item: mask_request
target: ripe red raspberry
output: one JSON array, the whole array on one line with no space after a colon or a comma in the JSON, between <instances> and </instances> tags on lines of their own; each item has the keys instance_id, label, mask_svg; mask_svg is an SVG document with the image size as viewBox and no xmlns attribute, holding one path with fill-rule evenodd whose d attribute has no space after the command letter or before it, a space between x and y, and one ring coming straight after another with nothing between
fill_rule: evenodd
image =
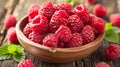
<instances>
[{"instance_id":1,"label":"ripe red raspberry","mask_svg":"<svg viewBox=\"0 0 120 67\"><path fill-rule=\"evenodd\" d=\"M15 27L16 23L17 23L16 19L13 15L9 15L5 17L4 23L4 27L5 29L9 29L11 27Z\"/></svg>"},{"instance_id":2,"label":"ripe red raspberry","mask_svg":"<svg viewBox=\"0 0 120 67\"><path fill-rule=\"evenodd\" d=\"M55 11L55 10L52 3L51 2L47 2L45 3L41 6L41 7L39 11L39 14L46 16L49 20L51 18Z\"/></svg>"},{"instance_id":3,"label":"ripe red raspberry","mask_svg":"<svg viewBox=\"0 0 120 67\"><path fill-rule=\"evenodd\" d=\"M93 10L93 12L96 16L101 17L102 17L106 16L107 12L106 8L102 5L100 4L96 4Z\"/></svg>"},{"instance_id":4,"label":"ripe red raspberry","mask_svg":"<svg viewBox=\"0 0 120 67\"><path fill-rule=\"evenodd\" d=\"M59 48L65 48L65 43L60 41L59 42L57 46Z\"/></svg>"},{"instance_id":5,"label":"ripe red raspberry","mask_svg":"<svg viewBox=\"0 0 120 67\"><path fill-rule=\"evenodd\" d=\"M34 17L38 15L38 11L40 8L41 7L37 4L32 4L29 9L28 12L30 22Z\"/></svg>"},{"instance_id":6,"label":"ripe red raspberry","mask_svg":"<svg viewBox=\"0 0 120 67\"><path fill-rule=\"evenodd\" d=\"M95 0L87 0L88 3L91 4L95 3L97 1Z\"/></svg>"},{"instance_id":7,"label":"ripe red raspberry","mask_svg":"<svg viewBox=\"0 0 120 67\"><path fill-rule=\"evenodd\" d=\"M98 17L94 17L96 18L93 18L92 26L96 35L98 35L104 32L105 28L105 23L103 19Z\"/></svg>"},{"instance_id":8,"label":"ripe red raspberry","mask_svg":"<svg viewBox=\"0 0 120 67\"><path fill-rule=\"evenodd\" d=\"M88 24L89 24L90 19L90 15L89 11L86 6L82 5L79 5L75 7L74 10L75 14L77 14L84 23L85 25Z\"/></svg>"},{"instance_id":9,"label":"ripe red raspberry","mask_svg":"<svg viewBox=\"0 0 120 67\"><path fill-rule=\"evenodd\" d=\"M29 35L32 31L30 27L30 24L32 23L29 23L24 27L23 32L26 37L30 36Z\"/></svg>"},{"instance_id":10,"label":"ripe red raspberry","mask_svg":"<svg viewBox=\"0 0 120 67\"><path fill-rule=\"evenodd\" d=\"M105 49L105 56L109 59L116 59L120 57L120 46L119 46L116 44L110 44L110 46Z\"/></svg>"},{"instance_id":11,"label":"ripe red raspberry","mask_svg":"<svg viewBox=\"0 0 120 67\"><path fill-rule=\"evenodd\" d=\"M11 43L18 43L18 38L17 40L16 32L14 27L12 27L8 29L7 34L7 40Z\"/></svg>"},{"instance_id":12,"label":"ripe red raspberry","mask_svg":"<svg viewBox=\"0 0 120 67\"><path fill-rule=\"evenodd\" d=\"M110 15L110 18L109 19L114 26L120 27L120 14L114 14Z\"/></svg>"},{"instance_id":13,"label":"ripe red raspberry","mask_svg":"<svg viewBox=\"0 0 120 67\"><path fill-rule=\"evenodd\" d=\"M50 23L50 31L53 32L54 32L58 29L60 25L67 25L68 21L68 15L65 10L58 10L60 11L56 11L52 17Z\"/></svg>"},{"instance_id":14,"label":"ripe red raspberry","mask_svg":"<svg viewBox=\"0 0 120 67\"><path fill-rule=\"evenodd\" d=\"M93 29L90 25L87 25L82 29L81 34L83 38L83 43L86 44L93 41L95 38L95 37Z\"/></svg>"},{"instance_id":15,"label":"ripe red raspberry","mask_svg":"<svg viewBox=\"0 0 120 67\"><path fill-rule=\"evenodd\" d=\"M70 41L70 40L72 36L71 32L69 28L69 27L62 25L61 25L55 33L58 38L59 36L59 38L62 42L66 42Z\"/></svg>"},{"instance_id":16,"label":"ripe red raspberry","mask_svg":"<svg viewBox=\"0 0 120 67\"><path fill-rule=\"evenodd\" d=\"M18 67L35 67L32 61L33 60L26 59L28 60L24 60L20 62L17 66Z\"/></svg>"},{"instance_id":17,"label":"ripe red raspberry","mask_svg":"<svg viewBox=\"0 0 120 67\"><path fill-rule=\"evenodd\" d=\"M62 3L55 4L54 7L56 10L64 10L69 14L71 14L72 10L72 5L66 2L62 2Z\"/></svg>"},{"instance_id":18,"label":"ripe red raspberry","mask_svg":"<svg viewBox=\"0 0 120 67\"><path fill-rule=\"evenodd\" d=\"M42 44L42 39L43 41L44 36L36 32L31 32L28 37L30 40L35 42L36 43Z\"/></svg>"},{"instance_id":19,"label":"ripe red raspberry","mask_svg":"<svg viewBox=\"0 0 120 67\"><path fill-rule=\"evenodd\" d=\"M53 47L53 48L57 47L58 41L58 37L55 36L55 34L48 34L43 40L43 44L44 46Z\"/></svg>"},{"instance_id":20,"label":"ripe red raspberry","mask_svg":"<svg viewBox=\"0 0 120 67\"><path fill-rule=\"evenodd\" d=\"M71 40L70 40L66 46L67 47L77 47L82 46L83 42L83 40L81 34L77 33L73 33L72 36Z\"/></svg>"},{"instance_id":21,"label":"ripe red raspberry","mask_svg":"<svg viewBox=\"0 0 120 67\"><path fill-rule=\"evenodd\" d=\"M42 15L40 15L36 16L32 21L31 28L32 31L37 32L41 34L46 33L48 29L48 21L46 17Z\"/></svg>"},{"instance_id":22,"label":"ripe red raspberry","mask_svg":"<svg viewBox=\"0 0 120 67\"><path fill-rule=\"evenodd\" d=\"M73 33L76 32L80 32L84 25L83 23L77 15L73 15L69 16L68 20L68 24L67 25L71 30Z\"/></svg>"},{"instance_id":23,"label":"ripe red raspberry","mask_svg":"<svg viewBox=\"0 0 120 67\"><path fill-rule=\"evenodd\" d=\"M110 67L110 65L108 65L108 64L104 62L101 62L97 64L96 63L95 67Z\"/></svg>"}]
</instances>

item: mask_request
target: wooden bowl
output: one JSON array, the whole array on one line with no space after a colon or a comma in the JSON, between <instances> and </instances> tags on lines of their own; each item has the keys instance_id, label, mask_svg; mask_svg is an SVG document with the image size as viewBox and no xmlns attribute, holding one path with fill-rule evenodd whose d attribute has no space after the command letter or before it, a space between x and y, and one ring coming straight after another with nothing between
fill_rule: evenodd
<instances>
[{"instance_id":1,"label":"wooden bowl","mask_svg":"<svg viewBox=\"0 0 120 67\"><path fill-rule=\"evenodd\" d=\"M22 31L25 26L28 22L28 17L26 16L20 20L17 24L16 27L16 31L18 39L23 48L30 54L44 61L58 63L63 63L70 62L74 61L79 60L86 57L92 53L100 46L101 42L102 41L104 37L104 33L100 34L94 41L85 45L79 47L67 48L52 48L38 44L30 40L26 37L25 36Z\"/></svg>"}]
</instances>

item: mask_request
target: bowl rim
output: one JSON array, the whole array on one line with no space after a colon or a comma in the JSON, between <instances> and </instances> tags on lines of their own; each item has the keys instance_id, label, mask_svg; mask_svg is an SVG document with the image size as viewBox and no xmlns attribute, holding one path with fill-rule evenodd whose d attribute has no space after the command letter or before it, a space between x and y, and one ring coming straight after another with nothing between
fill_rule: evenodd
<instances>
[{"instance_id":1,"label":"bowl rim","mask_svg":"<svg viewBox=\"0 0 120 67\"><path fill-rule=\"evenodd\" d=\"M30 40L25 36L20 28L20 26L24 19L25 21L25 19L29 17L27 15L25 16L18 21L20 22L17 22L15 29L16 29L16 33L17 37L18 37L24 41L25 42L32 46L45 50L55 53L54 52L58 51L56 52L67 52L65 53L70 52L75 52L84 51L84 50L92 47L97 45L97 44L103 40L105 33L106 32L101 33L95 40L85 45L79 46L79 47L65 48L53 48L42 45L41 45Z\"/></svg>"}]
</instances>

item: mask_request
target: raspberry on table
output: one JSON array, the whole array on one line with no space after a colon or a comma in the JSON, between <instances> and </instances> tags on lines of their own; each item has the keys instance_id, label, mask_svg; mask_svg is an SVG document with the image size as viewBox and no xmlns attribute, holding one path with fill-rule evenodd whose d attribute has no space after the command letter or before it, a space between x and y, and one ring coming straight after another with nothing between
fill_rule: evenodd
<instances>
[{"instance_id":1,"label":"raspberry on table","mask_svg":"<svg viewBox=\"0 0 120 67\"><path fill-rule=\"evenodd\" d=\"M96 35L98 35L104 32L105 28L105 23L103 19L98 17L94 17L96 18L93 18L92 26Z\"/></svg>"},{"instance_id":2,"label":"raspberry on table","mask_svg":"<svg viewBox=\"0 0 120 67\"><path fill-rule=\"evenodd\" d=\"M69 27L62 25L61 25L55 33L56 36L63 42L69 42L72 36L71 32L69 28Z\"/></svg>"},{"instance_id":3,"label":"raspberry on table","mask_svg":"<svg viewBox=\"0 0 120 67\"><path fill-rule=\"evenodd\" d=\"M101 62L97 64L96 63L95 67L110 67L110 65L108 65L108 64L104 62Z\"/></svg>"},{"instance_id":4,"label":"raspberry on table","mask_svg":"<svg viewBox=\"0 0 120 67\"><path fill-rule=\"evenodd\" d=\"M47 2L45 3L41 6L41 7L39 11L39 14L46 16L48 19L51 19L52 15L54 14L55 10L52 3L51 2Z\"/></svg>"},{"instance_id":5,"label":"raspberry on table","mask_svg":"<svg viewBox=\"0 0 120 67\"><path fill-rule=\"evenodd\" d=\"M100 4L96 4L93 10L93 14L94 14L99 17L103 17L107 15L107 11L105 7L106 6L104 6Z\"/></svg>"},{"instance_id":6,"label":"raspberry on table","mask_svg":"<svg viewBox=\"0 0 120 67\"><path fill-rule=\"evenodd\" d=\"M26 60L24 60L19 63L18 63L17 67L35 67L32 61L33 60L28 59Z\"/></svg>"},{"instance_id":7,"label":"raspberry on table","mask_svg":"<svg viewBox=\"0 0 120 67\"><path fill-rule=\"evenodd\" d=\"M95 35L92 27L93 26L87 25L84 27L83 26L83 30L82 28L81 34L83 38L83 44L86 44L93 41L95 39Z\"/></svg>"},{"instance_id":8,"label":"raspberry on table","mask_svg":"<svg viewBox=\"0 0 120 67\"><path fill-rule=\"evenodd\" d=\"M42 44L42 41L44 37L43 35L36 32L31 32L28 37L31 41L36 42L34 43Z\"/></svg>"},{"instance_id":9,"label":"raspberry on table","mask_svg":"<svg viewBox=\"0 0 120 67\"><path fill-rule=\"evenodd\" d=\"M32 31L30 27L30 24L32 23L28 23L28 25L27 23L23 30L24 35L27 37L29 36L29 35Z\"/></svg>"},{"instance_id":10,"label":"raspberry on table","mask_svg":"<svg viewBox=\"0 0 120 67\"><path fill-rule=\"evenodd\" d=\"M87 1L89 4L93 4L97 1L95 0L88 0Z\"/></svg>"},{"instance_id":11,"label":"raspberry on table","mask_svg":"<svg viewBox=\"0 0 120 67\"><path fill-rule=\"evenodd\" d=\"M29 9L28 12L29 20L31 21L34 17L38 15L38 11L40 8L41 7L37 4L32 4Z\"/></svg>"},{"instance_id":12,"label":"raspberry on table","mask_svg":"<svg viewBox=\"0 0 120 67\"><path fill-rule=\"evenodd\" d=\"M120 57L120 46L117 44L109 44L111 45L107 47L104 52L105 52L105 56L109 59L113 59L111 60L116 59Z\"/></svg>"},{"instance_id":13,"label":"raspberry on table","mask_svg":"<svg viewBox=\"0 0 120 67\"><path fill-rule=\"evenodd\" d=\"M54 7L56 10L64 10L69 14L73 13L72 12L72 5L70 3L66 2L62 2L62 3L55 4Z\"/></svg>"},{"instance_id":14,"label":"raspberry on table","mask_svg":"<svg viewBox=\"0 0 120 67\"><path fill-rule=\"evenodd\" d=\"M109 19L114 26L120 27L120 14L111 14L109 18Z\"/></svg>"},{"instance_id":15,"label":"raspberry on table","mask_svg":"<svg viewBox=\"0 0 120 67\"><path fill-rule=\"evenodd\" d=\"M50 31L53 32L54 32L58 29L60 25L67 25L68 21L68 15L65 10L59 10L55 12L52 17L50 21Z\"/></svg>"},{"instance_id":16,"label":"raspberry on table","mask_svg":"<svg viewBox=\"0 0 120 67\"><path fill-rule=\"evenodd\" d=\"M31 30L35 32L37 32L41 34L46 33L48 30L48 24L49 26L48 21L46 17L42 15L39 15L35 17L32 21L31 25L29 26L31 26Z\"/></svg>"},{"instance_id":17,"label":"raspberry on table","mask_svg":"<svg viewBox=\"0 0 120 67\"><path fill-rule=\"evenodd\" d=\"M67 26L71 29L72 33L76 32L80 32L84 25L83 23L77 15L71 15L70 17L69 15L68 22Z\"/></svg>"},{"instance_id":18,"label":"raspberry on table","mask_svg":"<svg viewBox=\"0 0 120 67\"><path fill-rule=\"evenodd\" d=\"M44 46L53 47L53 48L57 47L58 41L58 37L54 36L56 35L51 33L47 35L43 40L43 44Z\"/></svg>"},{"instance_id":19,"label":"raspberry on table","mask_svg":"<svg viewBox=\"0 0 120 67\"><path fill-rule=\"evenodd\" d=\"M12 27L8 29L7 34L7 40L11 43L18 43L17 35L16 34L15 27Z\"/></svg>"},{"instance_id":20,"label":"raspberry on table","mask_svg":"<svg viewBox=\"0 0 120 67\"><path fill-rule=\"evenodd\" d=\"M70 47L68 48L74 47L78 47L83 45L83 40L81 34L77 33L73 33L72 36L71 40L67 43L66 47Z\"/></svg>"},{"instance_id":21,"label":"raspberry on table","mask_svg":"<svg viewBox=\"0 0 120 67\"><path fill-rule=\"evenodd\" d=\"M5 29L9 29L11 27L15 27L16 23L17 23L16 19L17 18L12 15L9 15L5 17L4 23L4 27Z\"/></svg>"},{"instance_id":22,"label":"raspberry on table","mask_svg":"<svg viewBox=\"0 0 120 67\"><path fill-rule=\"evenodd\" d=\"M79 5L75 7L74 10L75 14L77 14L83 22L85 25L89 24L90 19L90 15L89 11L86 6L82 5Z\"/></svg>"}]
</instances>

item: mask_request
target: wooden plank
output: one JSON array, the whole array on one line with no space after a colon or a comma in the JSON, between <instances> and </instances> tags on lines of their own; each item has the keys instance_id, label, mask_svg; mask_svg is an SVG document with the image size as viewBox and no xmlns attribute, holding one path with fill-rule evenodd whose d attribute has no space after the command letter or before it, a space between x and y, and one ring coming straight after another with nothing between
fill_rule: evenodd
<instances>
[{"instance_id":1,"label":"wooden plank","mask_svg":"<svg viewBox=\"0 0 120 67\"><path fill-rule=\"evenodd\" d=\"M117 0L118 10L120 14L120 0Z\"/></svg>"}]
</instances>

